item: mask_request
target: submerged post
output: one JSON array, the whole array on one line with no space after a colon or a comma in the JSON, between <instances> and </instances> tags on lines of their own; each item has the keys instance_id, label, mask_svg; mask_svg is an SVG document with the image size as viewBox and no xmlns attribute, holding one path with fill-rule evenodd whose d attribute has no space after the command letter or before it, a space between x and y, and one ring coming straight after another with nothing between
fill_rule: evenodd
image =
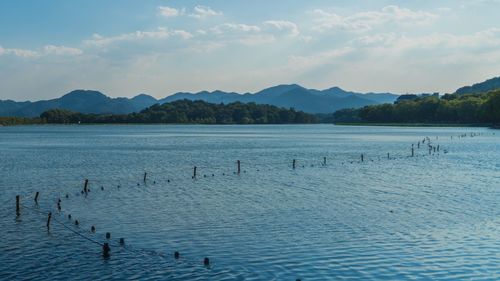
<instances>
[{"instance_id":1,"label":"submerged post","mask_svg":"<svg viewBox=\"0 0 500 281\"><path fill-rule=\"evenodd\" d=\"M414 157L414 149L412 146L411 152L411 156Z\"/></svg>"},{"instance_id":2,"label":"submerged post","mask_svg":"<svg viewBox=\"0 0 500 281\"><path fill-rule=\"evenodd\" d=\"M364 154L361 154L361 162L364 162Z\"/></svg>"},{"instance_id":3,"label":"submerged post","mask_svg":"<svg viewBox=\"0 0 500 281\"><path fill-rule=\"evenodd\" d=\"M147 176L147 172L144 173L144 177L143 180L145 184L146 182Z\"/></svg>"},{"instance_id":4,"label":"submerged post","mask_svg":"<svg viewBox=\"0 0 500 281\"><path fill-rule=\"evenodd\" d=\"M292 166L294 170L296 167L296 159L293 159Z\"/></svg>"},{"instance_id":5,"label":"submerged post","mask_svg":"<svg viewBox=\"0 0 500 281\"><path fill-rule=\"evenodd\" d=\"M50 211L48 214L47 222L46 227L47 225L47 229L50 229L50 225L52 213Z\"/></svg>"},{"instance_id":6,"label":"submerged post","mask_svg":"<svg viewBox=\"0 0 500 281\"><path fill-rule=\"evenodd\" d=\"M209 258L207 257L205 257L203 262L205 266L209 266L210 264Z\"/></svg>"},{"instance_id":7,"label":"submerged post","mask_svg":"<svg viewBox=\"0 0 500 281\"><path fill-rule=\"evenodd\" d=\"M241 170L240 168L242 167L240 166L241 164L240 160L237 160L237 173L240 174Z\"/></svg>"},{"instance_id":8,"label":"submerged post","mask_svg":"<svg viewBox=\"0 0 500 281\"><path fill-rule=\"evenodd\" d=\"M34 200L37 205L38 203L39 192L37 191L35 195L35 196Z\"/></svg>"},{"instance_id":9,"label":"submerged post","mask_svg":"<svg viewBox=\"0 0 500 281\"><path fill-rule=\"evenodd\" d=\"M197 174L197 168L198 167L194 166L193 173L193 178L196 178Z\"/></svg>"},{"instance_id":10,"label":"submerged post","mask_svg":"<svg viewBox=\"0 0 500 281\"><path fill-rule=\"evenodd\" d=\"M20 213L20 196L18 195L16 195L16 215L18 215L19 217Z\"/></svg>"},{"instance_id":11,"label":"submerged post","mask_svg":"<svg viewBox=\"0 0 500 281\"><path fill-rule=\"evenodd\" d=\"M327 164L327 157L324 157L323 160L323 165L326 166Z\"/></svg>"},{"instance_id":12,"label":"submerged post","mask_svg":"<svg viewBox=\"0 0 500 281\"><path fill-rule=\"evenodd\" d=\"M390 153L387 153L387 159L391 160L390 159Z\"/></svg>"}]
</instances>

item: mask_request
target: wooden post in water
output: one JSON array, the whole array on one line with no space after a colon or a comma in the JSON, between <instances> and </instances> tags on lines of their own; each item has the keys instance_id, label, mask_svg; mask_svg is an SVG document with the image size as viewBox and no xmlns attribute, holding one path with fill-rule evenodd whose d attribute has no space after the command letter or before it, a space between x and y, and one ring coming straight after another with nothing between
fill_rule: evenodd
<instances>
[{"instance_id":1,"label":"wooden post in water","mask_svg":"<svg viewBox=\"0 0 500 281\"><path fill-rule=\"evenodd\" d=\"M193 173L193 178L196 178L197 174L197 168L198 167L194 166Z\"/></svg>"},{"instance_id":2,"label":"wooden post in water","mask_svg":"<svg viewBox=\"0 0 500 281\"><path fill-rule=\"evenodd\" d=\"M387 153L387 159L391 160L390 159L390 153Z\"/></svg>"},{"instance_id":3,"label":"wooden post in water","mask_svg":"<svg viewBox=\"0 0 500 281\"><path fill-rule=\"evenodd\" d=\"M411 153L412 155L410 156L414 157L414 149L412 146Z\"/></svg>"},{"instance_id":4,"label":"wooden post in water","mask_svg":"<svg viewBox=\"0 0 500 281\"><path fill-rule=\"evenodd\" d=\"M109 245L108 243L104 243L102 247L103 253L103 257L107 258L108 257L111 255L109 253L110 251L111 250Z\"/></svg>"},{"instance_id":5,"label":"wooden post in water","mask_svg":"<svg viewBox=\"0 0 500 281\"><path fill-rule=\"evenodd\" d=\"M50 229L50 225L52 213L50 211L48 214L47 223L46 225L47 229Z\"/></svg>"},{"instance_id":6,"label":"wooden post in water","mask_svg":"<svg viewBox=\"0 0 500 281\"><path fill-rule=\"evenodd\" d=\"M417 148L420 149L420 140L417 144Z\"/></svg>"},{"instance_id":7,"label":"wooden post in water","mask_svg":"<svg viewBox=\"0 0 500 281\"><path fill-rule=\"evenodd\" d=\"M20 196L18 195L16 195L16 215L19 216L20 214Z\"/></svg>"},{"instance_id":8,"label":"wooden post in water","mask_svg":"<svg viewBox=\"0 0 500 281\"><path fill-rule=\"evenodd\" d=\"M324 157L323 160L323 165L326 166L327 164L327 157Z\"/></svg>"},{"instance_id":9,"label":"wooden post in water","mask_svg":"<svg viewBox=\"0 0 500 281\"><path fill-rule=\"evenodd\" d=\"M361 154L361 162L364 162L364 154Z\"/></svg>"},{"instance_id":10,"label":"wooden post in water","mask_svg":"<svg viewBox=\"0 0 500 281\"><path fill-rule=\"evenodd\" d=\"M293 161L292 166L294 170L296 167L296 159L293 159Z\"/></svg>"},{"instance_id":11,"label":"wooden post in water","mask_svg":"<svg viewBox=\"0 0 500 281\"><path fill-rule=\"evenodd\" d=\"M237 172L239 175L241 171L241 167L240 166L241 164L240 160L237 160Z\"/></svg>"},{"instance_id":12,"label":"wooden post in water","mask_svg":"<svg viewBox=\"0 0 500 281\"><path fill-rule=\"evenodd\" d=\"M34 200L37 205L38 203L39 192L37 191L35 195L35 196Z\"/></svg>"},{"instance_id":13,"label":"wooden post in water","mask_svg":"<svg viewBox=\"0 0 500 281\"><path fill-rule=\"evenodd\" d=\"M89 180L87 179L85 179L84 188L84 192L87 193L88 191L88 184Z\"/></svg>"},{"instance_id":14,"label":"wooden post in water","mask_svg":"<svg viewBox=\"0 0 500 281\"><path fill-rule=\"evenodd\" d=\"M145 172L144 175L143 182L146 183L147 176L147 172Z\"/></svg>"},{"instance_id":15,"label":"wooden post in water","mask_svg":"<svg viewBox=\"0 0 500 281\"><path fill-rule=\"evenodd\" d=\"M209 258L207 257L205 257L203 263L204 261L204 265L206 266L209 266L210 264Z\"/></svg>"}]
</instances>

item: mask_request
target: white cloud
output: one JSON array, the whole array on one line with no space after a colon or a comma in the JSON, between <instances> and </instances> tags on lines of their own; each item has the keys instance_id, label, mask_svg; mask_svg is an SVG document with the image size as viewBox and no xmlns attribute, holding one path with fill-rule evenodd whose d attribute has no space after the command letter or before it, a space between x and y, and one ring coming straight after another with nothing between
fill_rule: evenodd
<instances>
[{"instance_id":1,"label":"white cloud","mask_svg":"<svg viewBox=\"0 0 500 281\"><path fill-rule=\"evenodd\" d=\"M279 31L286 32L291 36L298 36L300 33L298 26L294 23L289 21L277 20L270 20L268 21L263 22L264 26L271 29L275 29Z\"/></svg>"},{"instance_id":2,"label":"white cloud","mask_svg":"<svg viewBox=\"0 0 500 281\"><path fill-rule=\"evenodd\" d=\"M190 16L196 18L201 19L213 16L221 16L223 13L220 11L213 10L213 9L207 6L203 6L199 5L194 7L194 10L192 14L190 14Z\"/></svg>"},{"instance_id":3,"label":"white cloud","mask_svg":"<svg viewBox=\"0 0 500 281\"><path fill-rule=\"evenodd\" d=\"M183 14L183 11L175 8L164 6L160 6L158 7L159 13L160 15L166 17L175 17L180 15Z\"/></svg>"},{"instance_id":4,"label":"white cloud","mask_svg":"<svg viewBox=\"0 0 500 281\"><path fill-rule=\"evenodd\" d=\"M172 36L178 36L184 39L189 39L193 37L192 33L182 30L175 30L171 31L164 27L158 27L157 30L151 31L139 31L108 37L104 37L98 34L93 34L92 39L84 40L84 44L92 46L101 47L109 45L118 42L129 41L129 42L145 40L151 39L154 40L164 39L168 38Z\"/></svg>"},{"instance_id":5,"label":"white cloud","mask_svg":"<svg viewBox=\"0 0 500 281\"><path fill-rule=\"evenodd\" d=\"M39 52L31 50L14 48L3 48L1 45L0 47L0 56L5 55L13 55L18 57L27 58L33 58L38 57L40 56Z\"/></svg>"},{"instance_id":6,"label":"white cloud","mask_svg":"<svg viewBox=\"0 0 500 281\"><path fill-rule=\"evenodd\" d=\"M83 52L81 49L63 46L50 45L46 45L44 48L44 54L51 55L73 56L81 55Z\"/></svg>"},{"instance_id":7,"label":"white cloud","mask_svg":"<svg viewBox=\"0 0 500 281\"><path fill-rule=\"evenodd\" d=\"M427 24L435 20L438 16L432 13L424 11L415 11L405 8L401 8L394 5L390 5L383 8L379 11L372 11L360 12L346 16L342 16L338 14L329 12L319 9L314 10L313 13L317 17L314 29L318 31L334 30L360 32L368 31L379 25L390 23L395 23L405 25L418 25Z\"/></svg>"},{"instance_id":8,"label":"white cloud","mask_svg":"<svg viewBox=\"0 0 500 281\"><path fill-rule=\"evenodd\" d=\"M189 32L188 32L184 30L175 30L171 33L174 35L176 35L182 38L183 39L190 39L194 37L194 35Z\"/></svg>"},{"instance_id":9,"label":"white cloud","mask_svg":"<svg viewBox=\"0 0 500 281\"><path fill-rule=\"evenodd\" d=\"M34 50L14 48L4 48L0 46L0 55L12 55L23 58L39 58L45 56L51 55L60 56L77 56L83 54L83 52L81 49L63 46L50 45L46 45L40 50Z\"/></svg>"},{"instance_id":10,"label":"white cloud","mask_svg":"<svg viewBox=\"0 0 500 281\"><path fill-rule=\"evenodd\" d=\"M500 28L492 28L466 35L458 35L446 33L434 33L422 36L416 36L412 37L403 34L399 35L394 33L386 33L362 36L352 41L353 44L378 49L382 48L391 50L392 51L403 51L413 49L429 49L433 48L448 49L468 49L472 48L477 49L500 47Z\"/></svg>"},{"instance_id":11,"label":"white cloud","mask_svg":"<svg viewBox=\"0 0 500 281\"><path fill-rule=\"evenodd\" d=\"M212 32L219 35L230 32L258 32L261 30L260 27L253 25L240 24L232 23L226 23L219 25L212 28L211 29Z\"/></svg>"}]
</instances>

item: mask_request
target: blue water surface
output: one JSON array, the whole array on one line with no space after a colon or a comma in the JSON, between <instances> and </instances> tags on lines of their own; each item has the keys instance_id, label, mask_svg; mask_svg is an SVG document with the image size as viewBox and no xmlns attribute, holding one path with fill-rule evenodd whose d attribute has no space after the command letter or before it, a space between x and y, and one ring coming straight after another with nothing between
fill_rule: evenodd
<instances>
[{"instance_id":1,"label":"blue water surface","mask_svg":"<svg viewBox=\"0 0 500 281\"><path fill-rule=\"evenodd\" d=\"M325 125L215 126L182 125L107 126L24 126L0 128L0 280L297 280L460 280L494 280L500 277L500 135L487 128L440 128L356 127ZM104 241L111 245L111 256L103 259L101 245ZM429 153L428 142L417 146L426 136L439 151ZM21 195L20 215L16 216L15 195ZM85 179L89 180L89 194L81 194ZM53 215L50 230L45 227L49 210ZM241 160L241 174L237 174L236 160ZM36 191L40 192L38 206L33 200ZM210 258L210 266L203 266L204 257ZM194 165L198 168L196 180L192 178ZM125 238L125 246L118 245L119 238ZM174 251L180 252L180 259L174 259ZM410 157L412 143L416 157ZM105 232L111 233L111 239L105 239ZM61 211L56 208L60 197ZM89 231L95 225L96 233ZM291 167L296 158L296 168Z\"/></svg>"}]
</instances>

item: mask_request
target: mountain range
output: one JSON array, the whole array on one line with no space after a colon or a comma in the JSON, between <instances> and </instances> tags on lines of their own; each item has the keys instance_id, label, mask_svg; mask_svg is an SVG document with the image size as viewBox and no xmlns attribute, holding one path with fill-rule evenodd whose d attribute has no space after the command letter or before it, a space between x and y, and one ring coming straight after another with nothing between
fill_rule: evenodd
<instances>
[{"instance_id":1,"label":"mountain range","mask_svg":"<svg viewBox=\"0 0 500 281\"><path fill-rule=\"evenodd\" d=\"M203 91L196 93L179 92L162 99L157 99L144 93L132 98L111 98L97 91L87 90L75 90L59 98L49 100L17 102L10 100L0 100L0 116L36 117L45 111L56 108L65 109L82 113L111 114L125 114L133 112L137 112L157 103L161 104L183 99L194 100L201 100L211 103L252 102L259 104L269 104L281 107L292 108L310 113L330 113L343 108L358 108L368 105L394 102L399 95L387 93L370 93L364 94L346 91L336 87L323 90L308 89L296 84L280 85L268 88L255 93L249 93L241 94L233 92L213 91L214 92Z\"/></svg>"},{"instance_id":2,"label":"mountain range","mask_svg":"<svg viewBox=\"0 0 500 281\"><path fill-rule=\"evenodd\" d=\"M161 99L157 99L144 93L132 98L111 98L97 91L87 90L75 90L59 98L49 100L16 102L11 100L0 100L0 116L27 117L36 117L50 109L60 108L82 113L109 114L126 114L140 111L152 105L185 99L192 100L200 100L211 103L252 102L259 104L269 104L281 107L292 108L309 113L332 113L339 109L350 108L358 108L368 105L392 103L397 99L399 95L388 93L358 93L344 90L338 87L334 87L323 90L308 89L296 84L280 85L264 89L258 92L241 94L233 92L215 91L211 92L203 91L197 93L179 92ZM455 92L459 94L482 92L500 88L500 76L473 85L460 88Z\"/></svg>"}]
</instances>

